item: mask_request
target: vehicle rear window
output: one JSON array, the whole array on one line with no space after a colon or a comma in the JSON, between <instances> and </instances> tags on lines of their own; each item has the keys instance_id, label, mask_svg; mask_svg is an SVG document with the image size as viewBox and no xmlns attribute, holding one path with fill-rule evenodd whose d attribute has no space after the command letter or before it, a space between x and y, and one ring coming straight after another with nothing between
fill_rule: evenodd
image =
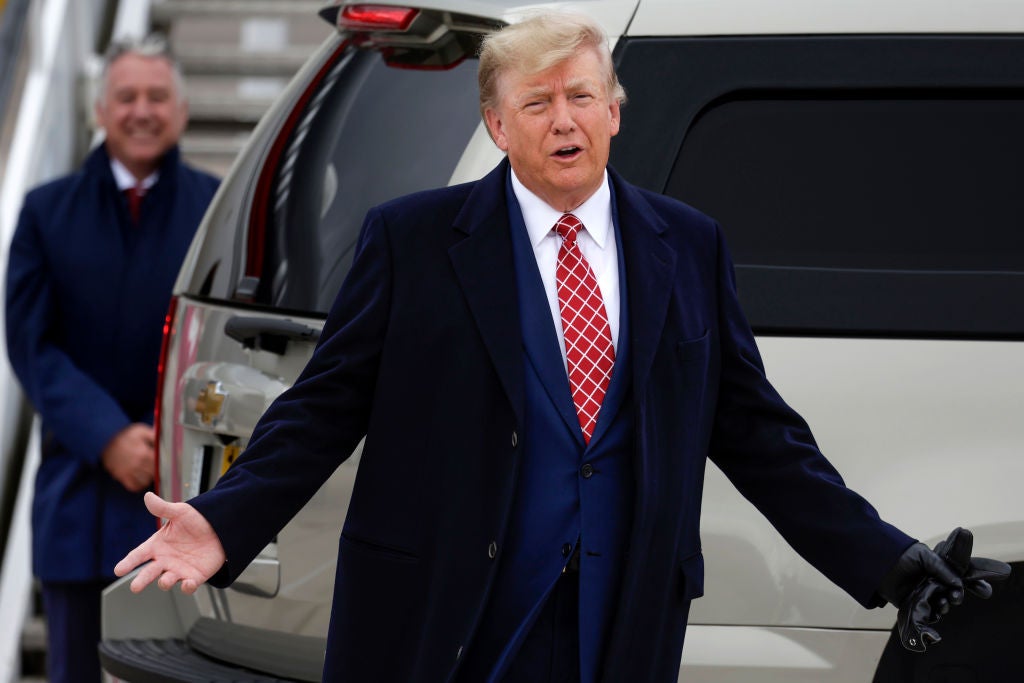
<instances>
[{"instance_id":1,"label":"vehicle rear window","mask_svg":"<svg viewBox=\"0 0 1024 683\"><path fill-rule=\"evenodd\" d=\"M724 102L710 108L692 126L680 150L666 193L700 207L725 225L736 260L746 265L802 268L1024 272L1024 195L1020 169L1024 151L1024 101L985 99L885 99L867 94L831 99L774 99L769 96Z\"/></svg>"},{"instance_id":2,"label":"vehicle rear window","mask_svg":"<svg viewBox=\"0 0 1024 683\"><path fill-rule=\"evenodd\" d=\"M267 230L262 277L255 291L254 304L321 315L328 311L349 268L363 219L369 208L400 195L446 185L479 121L475 61L469 60L449 70L413 70L387 67L378 52L351 49L343 57L337 73L328 78L309 104L312 115L298 127L277 172L273 214Z\"/></svg>"},{"instance_id":3,"label":"vehicle rear window","mask_svg":"<svg viewBox=\"0 0 1024 683\"><path fill-rule=\"evenodd\" d=\"M617 47L618 70L631 99L623 111L622 131L613 144L612 162L628 179L691 204L720 222L735 261L740 299L756 332L766 334L1024 338L1024 193L1024 166L1019 162L1024 151L1024 41L1015 36L814 37L629 39Z\"/></svg>"}]
</instances>

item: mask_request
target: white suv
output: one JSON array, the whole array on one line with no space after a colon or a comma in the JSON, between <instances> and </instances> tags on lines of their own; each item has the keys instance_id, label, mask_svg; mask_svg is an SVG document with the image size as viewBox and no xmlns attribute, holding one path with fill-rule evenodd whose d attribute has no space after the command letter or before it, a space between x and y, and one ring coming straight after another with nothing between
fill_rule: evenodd
<instances>
[{"instance_id":1,"label":"white suv","mask_svg":"<svg viewBox=\"0 0 1024 683\"><path fill-rule=\"evenodd\" d=\"M931 0L590 0L574 5L599 19L613 42L616 67L630 97L612 148L611 165L635 184L682 199L721 221L735 257L740 297L758 337L770 379L811 425L823 450L849 482L895 524L933 544L958 524L973 529L977 555L1024 563L1024 227L1024 7L1014 2ZM339 26L265 117L211 207L181 273L168 317L158 408L160 494L181 501L210 487L243 449L261 412L292 382L308 358L348 265L366 209L403 193L479 178L500 159L478 118L475 51L480 35L514 19L524 5L494 0L433 0L370 19L337 3L320 13ZM707 595L691 608L680 680L736 683L1007 680L1022 599L1018 570L990 602L970 601L942 622L944 641L920 657L887 645L895 610L865 611L798 557L712 466L706 475L702 533ZM320 680L337 543L359 454L345 464L229 590L205 587L192 597L150 589L136 597L119 581L104 597L103 665L109 673L128 681Z\"/></svg>"}]
</instances>

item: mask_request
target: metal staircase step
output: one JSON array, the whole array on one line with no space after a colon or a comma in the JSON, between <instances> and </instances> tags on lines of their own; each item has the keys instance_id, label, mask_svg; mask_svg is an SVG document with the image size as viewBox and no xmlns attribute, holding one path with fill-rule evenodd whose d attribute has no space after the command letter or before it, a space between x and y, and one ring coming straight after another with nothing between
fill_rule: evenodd
<instances>
[{"instance_id":1,"label":"metal staircase step","mask_svg":"<svg viewBox=\"0 0 1024 683\"><path fill-rule=\"evenodd\" d=\"M223 133L217 134L188 132L182 137L181 146L183 154L189 157L201 156L206 157L232 157L238 154L247 142L250 135L250 128L232 133Z\"/></svg>"},{"instance_id":2,"label":"metal staircase step","mask_svg":"<svg viewBox=\"0 0 1024 683\"><path fill-rule=\"evenodd\" d=\"M314 16L327 2L319 0L163 0L153 3L151 10L152 22L157 23L170 23L183 16L231 16L246 17L266 15L275 16Z\"/></svg>"},{"instance_id":3,"label":"metal staircase step","mask_svg":"<svg viewBox=\"0 0 1024 683\"><path fill-rule=\"evenodd\" d=\"M317 46L290 46L278 51L264 53L245 51L233 46L208 45L201 47L191 47L188 52L178 54L178 58L186 75L198 74L207 75L231 75L292 77Z\"/></svg>"},{"instance_id":4,"label":"metal staircase step","mask_svg":"<svg viewBox=\"0 0 1024 683\"><path fill-rule=\"evenodd\" d=\"M234 122L255 125L269 106L271 102L234 96L219 98L211 96L190 96L188 102L190 118L194 121L213 122Z\"/></svg>"},{"instance_id":5,"label":"metal staircase step","mask_svg":"<svg viewBox=\"0 0 1024 683\"><path fill-rule=\"evenodd\" d=\"M29 617L23 626L21 638L21 670L22 680L29 681L46 674L46 657L48 648L46 624L44 616L37 612Z\"/></svg>"},{"instance_id":6,"label":"metal staircase step","mask_svg":"<svg viewBox=\"0 0 1024 683\"><path fill-rule=\"evenodd\" d=\"M252 129L294 75L334 30L316 14L328 0L155 0L151 7L151 27L167 33L185 75L191 123L181 141L182 154L190 163L221 176L225 174L245 144Z\"/></svg>"},{"instance_id":7,"label":"metal staircase step","mask_svg":"<svg viewBox=\"0 0 1024 683\"><path fill-rule=\"evenodd\" d=\"M180 145L183 155L188 162L221 177L225 175L233 162L248 140L251 129L239 130L235 132L212 133L196 132L193 127L182 137Z\"/></svg>"},{"instance_id":8,"label":"metal staircase step","mask_svg":"<svg viewBox=\"0 0 1024 683\"><path fill-rule=\"evenodd\" d=\"M21 641L23 650L32 652L47 651L47 634L45 620L42 615L34 615L28 618L23 628Z\"/></svg>"},{"instance_id":9,"label":"metal staircase step","mask_svg":"<svg viewBox=\"0 0 1024 683\"><path fill-rule=\"evenodd\" d=\"M254 125L287 85L289 79L281 77L225 75L215 76L192 74L188 77L186 84L191 122L197 124L201 122L221 124L242 123L248 126Z\"/></svg>"}]
</instances>

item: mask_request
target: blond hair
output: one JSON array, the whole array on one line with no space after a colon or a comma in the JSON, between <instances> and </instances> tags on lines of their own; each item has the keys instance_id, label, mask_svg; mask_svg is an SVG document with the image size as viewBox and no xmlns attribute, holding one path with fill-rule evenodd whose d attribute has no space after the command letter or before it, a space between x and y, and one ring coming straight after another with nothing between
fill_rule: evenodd
<instances>
[{"instance_id":1,"label":"blond hair","mask_svg":"<svg viewBox=\"0 0 1024 683\"><path fill-rule=\"evenodd\" d=\"M627 98L614 70L606 36L598 24L585 15L565 12L546 12L532 15L520 22L512 24L484 38L479 55L478 79L481 114L498 106L500 76L505 72L514 71L524 74L536 74L573 57L582 49L594 49L606 74L606 95L622 104Z\"/></svg>"}]
</instances>

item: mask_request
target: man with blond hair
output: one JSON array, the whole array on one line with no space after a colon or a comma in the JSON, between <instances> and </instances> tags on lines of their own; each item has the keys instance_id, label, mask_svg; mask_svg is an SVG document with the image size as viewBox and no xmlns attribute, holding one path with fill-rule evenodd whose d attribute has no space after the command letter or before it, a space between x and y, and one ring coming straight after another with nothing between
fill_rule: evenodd
<instances>
[{"instance_id":1,"label":"man with blond hair","mask_svg":"<svg viewBox=\"0 0 1024 683\"><path fill-rule=\"evenodd\" d=\"M489 36L483 43L479 71L481 113L492 139L508 158L480 181L399 198L369 211L353 265L326 324L319 346L299 380L265 413L244 455L212 490L185 504L147 497L147 506L169 522L116 567L121 576L146 561L131 585L194 590L205 581L221 586L230 583L366 435L362 461L341 538L324 681L669 682L677 677L689 603L703 592L699 518L704 466L710 456L804 556L867 607L902 598L921 578L931 582L938 612L959 601L964 583L937 555L879 518L870 504L848 489L818 450L803 420L783 403L766 380L752 335L737 303L729 257L716 223L679 202L631 186L606 166L624 98L603 33L589 19L569 14L540 14Z\"/></svg>"},{"instance_id":2,"label":"man with blond hair","mask_svg":"<svg viewBox=\"0 0 1024 683\"><path fill-rule=\"evenodd\" d=\"M6 329L10 360L20 383L42 421L42 461L36 477L32 511L33 569L41 583L48 634L48 675L51 683L99 681L100 591L113 580L114 562L152 532L153 524L141 502L154 477L153 406L163 323L174 279L201 218L217 186L216 178L183 164L176 145L188 118L180 71L162 36L114 43L107 54L95 105L96 120L105 132L105 141L94 149L77 172L42 185L27 194L11 246L7 278Z\"/></svg>"}]
</instances>

